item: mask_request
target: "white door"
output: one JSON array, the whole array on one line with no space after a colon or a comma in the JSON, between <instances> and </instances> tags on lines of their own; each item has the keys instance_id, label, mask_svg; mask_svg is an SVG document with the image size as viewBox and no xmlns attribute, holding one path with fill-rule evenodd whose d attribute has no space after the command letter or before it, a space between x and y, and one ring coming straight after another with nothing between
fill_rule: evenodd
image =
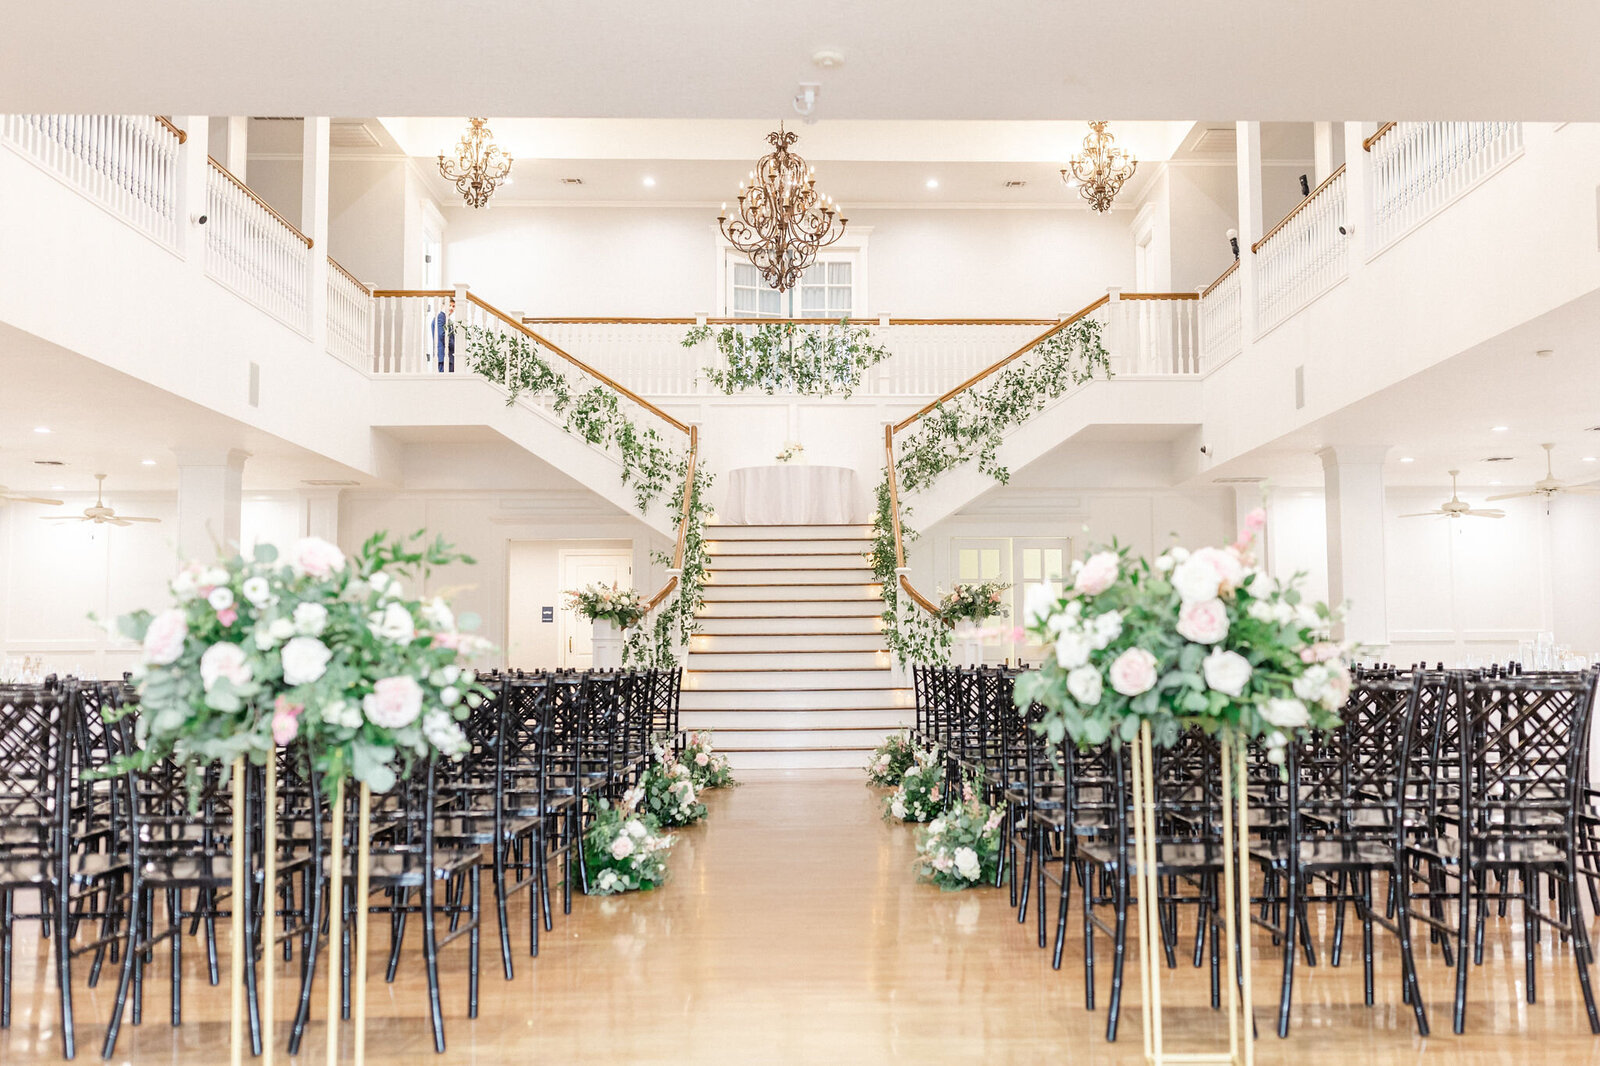
<instances>
[{"instance_id":1,"label":"white door","mask_svg":"<svg viewBox=\"0 0 1600 1066\"><path fill-rule=\"evenodd\" d=\"M1067 562L1071 556L1071 541L1066 538L1015 538L1013 542L1013 572L1017 578L1011 592L1012 618L1017 626L1023 624L1022 612L1028 589L1048 582L1058 589L1063 588ZM1012 661L1038 665L1043 653L1041 646L1024 640L1012 646Z\"/></svg>"},{"instance_id":2,"label":"white door","mask_svg":"<svg viewBox=\"0 0 1600 1066\"><path fill-rule=\"evenodd\" d=\"M955 538L952 543L955 550L955 583L970 584L991 581L1010 582L1010 540L998 538ZM999 641L984 642L982 650L984 663L998 662L1010 654L1010 644ZM1004 624L1004 619L992 619L985 625L994 626Z\"/></svg>"},{"instance_id":3,"label":"white door","mask_svg":"<svg viewBox=\"0 0 1600 1066\"><path fill-rule=\"evenodd\" d=\"M630 552L563 550L558 555L563 605L559 609L558 635L560 640L561 666L584 669L593 665L592 623L565 607L565 593L591 584L614 585L622 589L632 586L632 558Z\"/></svg>"}]
</instances>

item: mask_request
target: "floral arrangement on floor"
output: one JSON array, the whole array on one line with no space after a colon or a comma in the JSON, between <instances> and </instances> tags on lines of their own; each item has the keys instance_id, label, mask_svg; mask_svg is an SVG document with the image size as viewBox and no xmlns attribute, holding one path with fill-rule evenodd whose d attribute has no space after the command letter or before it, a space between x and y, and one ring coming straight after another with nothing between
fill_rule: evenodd
<instances>
[{"instance_id":1,"label":"floral arrangement on floor","mask_svg":"<svg viewBox=\"0 0 1600 1066\"><path fill-rule=\"evenodd\" d=\"M644 797L643 789L637 787L627 791L616 806L603 799L596 800L591 823L583 838L583 855L587 878L584 889L587 894L610 895L629 891L654 889L665 882L668 876L666 857L675 839L660 832L660 827L653 817L637 810Z\"/></svg>"},{"instance_id":2,"label":"floral arrangement on floor","mask_svg":"<svg viewBox=\"0 0 1600 1066\"><path fill-rule=\"evenodd\" d=\"M188 564L169 584L177 605L157 614L141 610L118 619L119 631L142 645L141 659L133 672L140 697L138 766L146 767L170 755L189 767L246 757L260 764L274 748L302 739L318 771L337 780L349 775L383 792L412 761L434 755L458 758L468 746L459 724L486 696L467 661L488 644L466 632L476 620L458 621L444 599L411 597L404 586L438 566L473 562L438 540L422 544L420 533L403 541L379 532L351 559L328 541L304 537L283 553L271 545L257 545L249 560L239 555L213 565Z\"/></svg>"},{"instance_id":3,"label":"floral arrangement on floor","mask_svg":"<svg viewBox=\"0 0 1600 1066\"><path fill-rule=\"evenodd\" d=\"M900 782L885 800L885 816L904 822L926 822L935 817L944 806L945 766L938 749L929 748L916 751L913 757L912 764L903 774Z\"/></svg>"},{"instance_id":4,"label":"floral arrangement on floor","mask_svg":"<svg viewBox=\"0 0 1600 1066\"><path fill-rule=\"evenodd\" d=\"M991 809L976 796L971 784L963 784L963 801L949 807L919 832L917 843L919 878L937 885L944 890L960 890L980 884L993 884L996 878L1000 859L1002 810Z\"/></svg>"},{"instance_id":5,"label":"floral arrangement on floor","mask_svg":"<svg viewBox=\"0 0 1600 1066\"><path fill-rule=\"evenodd\" d=\"M582 617L592 622L602 620L611 622L621 629L628 628L640 620L646 612L644 604L637 590L631 588L625 589L596 583L564 593L568 598L567 608L575 611Z\"/></svg>"},{"instance_id":6,"label":"floral arrangement on floor","mask_svg":"<svg viewBox=\"0 0 1600 1066\"><path fill-rule=\"evenodd\" d=\"M948 623L966 622L981 623L990 617L1007 617L1010 609L1002 603L1002 594L1011 587L1009 583L993 581L978 583L957 583L950 592L941 597L938 605L941 616Z\"/></svg>"},{"instance_id":7,"label":"floral arrangement on floor","mask_svg":"<svg viewBox=\"0 0 1600 1066\"><path fill-rule=\"evenodd\" d=\"M713 747L712 734L708 731L690 731L687 736L679 759L689 767L695 788L701 790L731 787L737 784L734 778L726 755L716 752Z\"/></svg>"},{"instance_id":8,"label":"floral arrangement on floor","mask_svg":"<svg viewBox=\"0 0 1600 1066\"><path fill-rule=\"evenodd\" d=\"M639 786L643 791L641 809L664 827L678 827L690 825L705 818L708 812L705 804L699 801L690 766L676 757L668 747L657 747L655 760L645 772Z\"/></svg>"},{"instance_id":9,"label":"floral arrangement on floor","mask_svg":"<svg viewBox=\"0 0 1600 1066\"><path fill-rule=\"evenodd\" d=\"M804 448L803 444L791 441L785 443L783 447L775 457L776 463L787 463L798 460L804 460Z\"/></svg>"},{"instance_id":10,"label":"floral arrangement on floor","mask_svg":"<svg viewBox=\"0 0 1600 1066\"><path fill-rule=\"evenodd\" d=\"M890 735L875 749L867 766L868 784L872 786L893 788L899 786L906 772L914 763L917 750L906 730Z\"/></svg>"},{"instance_id":11,"label":"floral arrangement on floor","mask_svg":"<svg viewBox=\"0 0 1600 1066\"><path fill-rule=\"evenodd\" d=\"M1015 694L1019 706L1037 701L1046 708L1041 724L1053 742L1067 735L1081 745L1094 745L1113 737L1130 742L1144 721L1151 725L1153 742L1167 747L1189 725L1263 742L1273 763L1281 763L1291 733L1336 726L1350 683L1344 649L1328 637L1336 615L1324 603L1308 604L1297 587L1299 577L1281 583L1258 568L1251 547L1266 518L1260 510L1251 514L1238 541L1224 548L1170 549L1151 564L1115 549L1097 552L1073 567L1073 587L1062 594L1052 589L1030 590L1025 612L1027 629L1053 652L1039 671L1018 677Z\"/></svg>"}]
</instances>

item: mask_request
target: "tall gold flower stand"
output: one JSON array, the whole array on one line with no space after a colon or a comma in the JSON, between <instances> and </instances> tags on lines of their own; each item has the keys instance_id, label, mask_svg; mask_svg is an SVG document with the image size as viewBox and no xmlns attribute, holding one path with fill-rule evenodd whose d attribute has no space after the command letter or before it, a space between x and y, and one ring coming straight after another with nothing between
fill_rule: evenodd
<instances>
[{"instance_id":1,"label":"tall gold flower stand","mask_svg":"<svg viewBox=\"0 0 1600 1066\"><path fill-rule=\"evenodd\" d=\"M1227 1049L1207 1052L1169 1052L1166 1047L1158 944L1162 935L1159 915L1156 802L1153 753L1150 726L1144 723L1132 748L1132 779L1135 861L1138 875L1139 951L1144 1051L1149 1066L1172 1064L1229 1064L1233 1066L1253 1066L1252 984L1249 950L1240 950L1241 939L1248 944L1249 856L1248 785L1245 744L1238 738L1223 734L1220 746L1221 796L1223 819L1223 875L1220 899L1226 935L1228 1036Z\"/></svg>"},{"instance_id":2,"label":"tall gold flower stand","mask_svg":"<svg viewBox=\"0 0 1600 1066\"><path fill-rule=\"evenodd\" d=\"M277 866L277 778L275 758L268 757L265 768L263 835L262 979L261 984L262 1065L272 1066L274 1059L276 957L275 930ZM343 991L343 977L337 954L343 941L344 781L336 782L331 804L332 822L329 863L329 915L327 1006L327 1066L340 1066L340 1019ZM245 970L247 963L249 873L240 834L236 829L231 871L234 920L230 924L230 1014L229 1045L231 1066L242 1066L249 1040L247 1026ZM358 1066L364 1066L367 1005L368 900L370 880L370 788L361 784L356 864L352 1060ZM246 762L241 758L232 765L232 790L236 827L247 812Z\"/></svg>"}]
</instances>

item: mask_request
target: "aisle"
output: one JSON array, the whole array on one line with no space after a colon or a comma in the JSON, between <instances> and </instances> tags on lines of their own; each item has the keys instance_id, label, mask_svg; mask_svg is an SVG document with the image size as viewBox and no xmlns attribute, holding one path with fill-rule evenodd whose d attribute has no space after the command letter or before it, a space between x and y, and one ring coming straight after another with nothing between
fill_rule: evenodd
<instances>
[{"instance_id":1,"label":"aisle","mask_svg":"<svg viewBox=\"0 0 1600 1066\"><path fill-rule=\"evenodd\" d=\"M745 787L707 795L712 816L699 827L681 832L670 885L659 892L612 899L577 899L570 919L559 915L537 961L524 956L525 896L516 899L517 979L508 984L500 976L491 917L485 927L481 1018L465 1018L465 943L442 953L450 1050L435 1057L426 1021L419 955L409 952L396 985L386 986L374 961L370 1066L451 1066L550 1062L747 1064L752 1063L1141 1063L1136 971L1118 1045L1102 1040L1109 946L1100 949L1102 1010L1082 1010L1081 930L1075 898L1065 967L1058 973L1009 914L1004 890L944 894L913 882L912 830L879 821L878 794L864 787L859 771L745 771ZM1449 977L1435 957L1424 963L1424 989L1444 1031L1426 1042L1414 1037L1410 1012L1384 998L1394 986L1392 953L1379 937L1379 1007L1362 1007L1359 958L1352 951L1342 969L1298 970L1296 1034L1285 1043L1264 1029L1256 1058L1264 1066L1307 1062L1452 1063L1597 1062L1600 1046L1583 1025L1569 958L1545 953L1536 1007L1521 1002L1519 945L1491 938L1484 968L1475 970L1469 1036L1448 1034ZM125 1029L116 1062L217 1066L225 1060L226 990L206 987L202 961L185 945L185 1025L168 1028L164 950L147 980L145 1024ZM37 1013L54 1014L52 977L30 932L17 945L17 1004L12 1029L0 1032L0 1060L9 1066L59 1062L53 1038L41 1055L32 1048ZM1180 963L1168 1026L1212 1026L1203 973ZM95 1062L114 983L87 990L79 967L80 1059ZM1260 936L1256 971L1263 1025L1276 1003L1277 956ZM295 1066L323 1066L320 985L312 1029ZM286 980L278 997L284 1012L294 991Z\"/></svg>"}]
</instances>

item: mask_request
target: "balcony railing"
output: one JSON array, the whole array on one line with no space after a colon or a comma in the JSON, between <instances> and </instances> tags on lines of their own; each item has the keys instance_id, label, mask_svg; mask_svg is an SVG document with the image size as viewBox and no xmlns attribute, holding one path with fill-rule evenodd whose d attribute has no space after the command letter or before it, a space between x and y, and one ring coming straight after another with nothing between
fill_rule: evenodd
<instances>
[{"instance_id":1,"label":"balcony railing","mask_svg":"<svg viewBox=\"0 0 1600 1066\"><path fill-rule=\"evenodd\" d=\"M301 332L309 332L310 240L213 158L207 171L206 273L251 302Z\"/></svg>"},{"instance_id":2,"label":"balcony railing","mask_svg":"<svg viewBox=\"0 0 1600 1066\"><path fill-rule=\"evenodd\" d=\"M6 143L71 187L165 245L173 246L178 234L180 149L187 135L162 117L145 115L6 115L0 126L0 134Z\"/></svg>"},{"instance_id":3,"label":"balcony railing","mask_svg":"<svg viewBox=\"0 0 1600 1066\"><path fill-rule=\"evenodd\" d=\"M1207 369L1213 369L1242 351L1242 305L1240 260L1235 259L1231 265L1200 293L1200 324L1202 360Z\"/></svg>"},{"instance_id":4,"label":"balcony railing","mask_svg":"<svg viewBox=\"0 0 1600 1066\"><path fill-rule=\"evenodd\" d=\"M1522 150L1523 124L1514 122L1389 122L1363 143L1370 156L1370 231L1373 235L1372 252L1380 251L1511 160Z\"/></svg>"},{"instance_id":5,"label":"balcony railing","mask_svg":"<svg viewBox=\"0 0 1600 1066\"><path fill-rule=\"evenodd\" d=\"M1258 333L1265 333L1308 304L1348 275L1348 242L1342 229L1346 223L1346 168L1341 166L1319 185L1251 248L1256 257L1256 326Z\"/></svg>"},{"instance_id":6,"label":"balcony railing","mask_svg":"<svg viewBox=\"0 0 1600 1066\"><path fill-rule=\"evenodd\" d=\"M360 369L369 369L374 348L373 331L373 297L371 291L329 256L327 287L327 350L341 360Z\"/></svg>"}]
</instances>

